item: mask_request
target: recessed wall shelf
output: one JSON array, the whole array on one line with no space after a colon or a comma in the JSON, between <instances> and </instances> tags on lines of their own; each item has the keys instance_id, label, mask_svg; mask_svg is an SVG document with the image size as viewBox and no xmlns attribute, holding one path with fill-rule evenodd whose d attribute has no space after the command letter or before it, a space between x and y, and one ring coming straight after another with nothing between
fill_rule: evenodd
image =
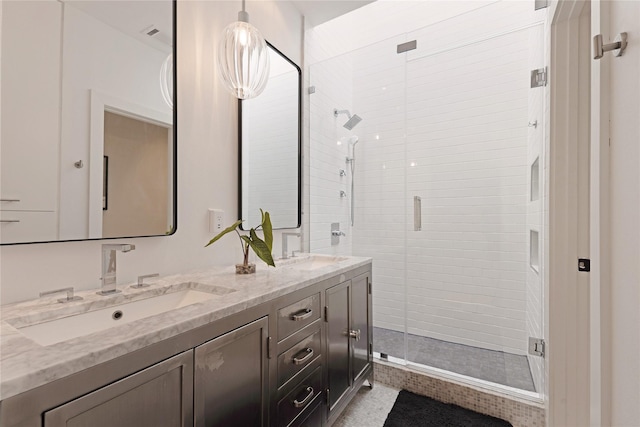
<instances>
[{"instance_id":1,"label":"recessed wall shelf","mask_svg":"<svg viewBox=\"0 0 640 427\"><path fill-rule=\"evenodd\" d=\"M530 181L530 201L535 201L539 199L539 158L536 159L531 166Z\"/></svg>"},{"instance_id":2,"label":"recessed wall shelf","mask_svg":"<svg viewBox=\"0 0 640 427\"><path fill-rule=\"evenodd\" d=\"M538 231L534 230L530 230L530 242L529 261L531 268L537 273L539 273L539 235Z\"/></svg>"}]
</instances>

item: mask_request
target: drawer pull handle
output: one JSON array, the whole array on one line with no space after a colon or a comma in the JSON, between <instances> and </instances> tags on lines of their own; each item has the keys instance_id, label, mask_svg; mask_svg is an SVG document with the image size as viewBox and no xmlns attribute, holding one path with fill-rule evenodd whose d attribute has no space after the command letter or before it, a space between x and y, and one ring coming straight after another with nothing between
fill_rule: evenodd
<instances>
[{"instance_id":1,"label":"drawer pull handle","mask_svg":"<svg viewBox=\"0 0 640 427\"><path fill-rule=\"evenodd\" d=\"M357 341L359 341L361 336L361 330L359 329L357 330L350 330L349 332L349 336Z\"/></svg>"},{"instance_id":2,"label":"drawer pull handle","mask_svg":"<svg viewBox=\"0 0 640 427\"><path fill-rule=\"evenodd\" d=\"M305 363L310 360L313 356L314 352L312 348L306 348L294 356L292 360L293 360L294 365L300 365ZM299 358L298 356L302 354L306 354L303 357Z\"/></svg>"},{"instance_id":3,"label":"drawer pull handle","mask_svg":"<svg viewBox=\"0 0 640 427\"><path fill-rule=\"evenodd\" d=\"M314 395L314 391L313 387L307 387L306 390L308 394L303 400L300 401L296 399L292 402L295 408L300 408L306 406L313 397Z\"/></svg>"},{"instance_id":4,"label":"drawer pull handle","mask_svg":"<svg viewBox=\"0 0 640 427\"><path fill-rule=\"evenodd\" d=\"M290 318L293 321L299 321L304 320L312 316L313 312L313 310L309 308L307 308L291 315Z\"/></svg>"},{"instance_id":5,"label":"drawer pull handle","mask_svg":"<svg viewBox=\"0 0 640 427\"><path fill-rule=\"evenodd\" d=\"M13 199L7 198L5 199L0 199L0 202L19 202L22 200L18 199Z\"/></svg>"},{"instance_id":6,"label":"drawer pull handle","mask_svg":"<svg viewBox=\"0 0 640 427\"><path fill-rule=\"evenodd\" d=\"M10 219L8 220L0 220L0 223L18 223L21 221L17 219Z\"/></svg>"}]
</instances>

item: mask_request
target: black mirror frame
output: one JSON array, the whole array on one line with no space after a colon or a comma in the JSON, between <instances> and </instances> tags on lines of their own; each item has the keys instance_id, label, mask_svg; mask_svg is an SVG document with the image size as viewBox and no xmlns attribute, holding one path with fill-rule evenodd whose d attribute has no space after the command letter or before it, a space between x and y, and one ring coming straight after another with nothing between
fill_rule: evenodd
<instances>
[{"instance_id":1,"label":"black mirror frame","mask_svg":"<svg viewBox=\"0 0 640 427\"><path fill-rule=\"evenodd\" d=\"M297 186L298 184L297 199L297 223L295 227L273 227L277 230L288 229L293 229L301 227L302 221L302 71L300 67L280 51L267 41L267 45L293 66L294 66L298 73L298 142L297 146L298 152L297 160L298 175ZM242 100L238 99L238 215L238 219L242 219L241 217L243 209L242 199L242 180L243 176L242 163ZM241 223L240 229L245 231L251 229L250 225L245 229Z\"/></svg>"}]
</instances>

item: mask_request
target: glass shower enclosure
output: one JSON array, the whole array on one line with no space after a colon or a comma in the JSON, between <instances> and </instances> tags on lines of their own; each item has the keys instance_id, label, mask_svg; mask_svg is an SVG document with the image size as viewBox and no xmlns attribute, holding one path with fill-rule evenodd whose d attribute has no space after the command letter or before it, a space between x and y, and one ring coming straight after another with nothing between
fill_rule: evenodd
<instances>
[{"instance_id":1,"label":"glass shower enclosure","mask_svg":"<svg viewBox=\"0 0 640 427\"><path fill-rule=\"evenodd\" d=\"M531 19L520 22L489 23L481 10L352 51L312 65L309 79L316 92L310 96L310 252L373 257L374 352L381 358L463 380L533 396L543 391L544 359L532 351L543 336L543 221L544 185L540 180L544 159L543 87L532 87L532 71L543 67L544 23ZM331 244L331 226L336 224L345 235ZM350 115L363 119L348 127Z\"/></svg>"}]
</instances>

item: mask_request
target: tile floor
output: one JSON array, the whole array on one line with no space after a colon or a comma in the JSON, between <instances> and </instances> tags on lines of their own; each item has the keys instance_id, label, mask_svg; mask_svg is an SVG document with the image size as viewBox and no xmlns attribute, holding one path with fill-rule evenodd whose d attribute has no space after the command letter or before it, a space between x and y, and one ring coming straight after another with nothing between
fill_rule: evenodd
<instances>
[{"instance_id":1,"label":"tile floor","mask_svg":"<svg viewBox=\"0 0 640 427\"><path fill-rule=\"evenodd\" d=\"M409 361L454 372L472 377L529 391L535 392L535 388L526 356L518 355L497 351L483 349L415 335L408 334L408 357ZM404 358L404 333L376 327L373 333L374 351L400 358Z\"/></svg>"},{"instance_id":2,"label":"tile floor","mask_svg":"<svg viewBox=\"0 0 640 427\"><path fill-rule=\"evenodd\" d=\"M391 410L400 390L380 383L375 383L374 388L365 387L361 387L357 394L333 425L333 427L382 427L388 414Z\"/></svg>"}]
</instances>

